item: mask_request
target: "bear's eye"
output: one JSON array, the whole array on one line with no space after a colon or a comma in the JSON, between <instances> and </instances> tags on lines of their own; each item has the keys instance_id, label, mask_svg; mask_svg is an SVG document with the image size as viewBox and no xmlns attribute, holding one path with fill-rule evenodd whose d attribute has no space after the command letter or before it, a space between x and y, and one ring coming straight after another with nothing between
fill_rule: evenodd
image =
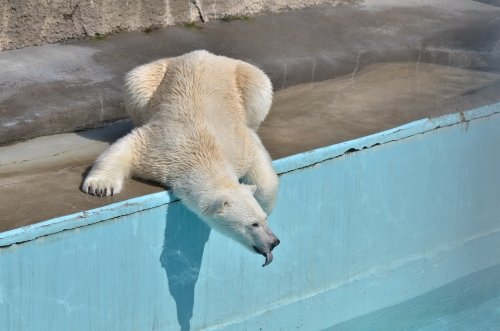
<instances>
[{"instance_id":1,"label":"bear's eye","mask_svg":"<svg viewBox=\"0 0 500 331\"><path fill-rule=\"evenodd\" d=\"M251 225L254 227L259 227L259 224L256 222Z\"/></svg>"}]
</instances>

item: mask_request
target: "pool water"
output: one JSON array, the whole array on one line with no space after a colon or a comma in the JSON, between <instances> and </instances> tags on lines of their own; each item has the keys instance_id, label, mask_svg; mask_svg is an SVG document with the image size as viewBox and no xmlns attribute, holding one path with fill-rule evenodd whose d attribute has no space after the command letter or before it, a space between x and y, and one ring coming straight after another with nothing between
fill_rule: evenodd
<instances>
[{"instance_id":1,"label":"pool water","mask_svg":"<svg viewBox=\"0 0 500 331\"><path fill-rule=\"evenodd\" d=\"M412 330L419 331L500 331L500 264L464 277L411 300L338 324L323 331L391 331L395 330L400 331Z\"/></svg>"}]
</instances>

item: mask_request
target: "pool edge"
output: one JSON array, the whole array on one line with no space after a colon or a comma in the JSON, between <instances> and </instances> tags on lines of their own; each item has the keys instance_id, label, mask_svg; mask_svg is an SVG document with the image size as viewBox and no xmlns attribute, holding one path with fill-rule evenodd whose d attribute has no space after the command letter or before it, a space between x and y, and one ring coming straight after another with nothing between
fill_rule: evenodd
<instances>
[{"instance_id":1,"label":"pool edge","mask_svg":"<svg viewBox=\"0 0 500 331\"><path fill-rule=\"evenodd\" d=\"M470 121L492 116L500 113L500 102L476 108L465 112L454 113L434 118L427 118L415 121L387 130L367 136L293 155L273 161L273 166L280 175L289 172L313 166L316 164L340 157L347 154L373 148L379 145L397 141L445 127L464 124ZM126 200L93 209L59 217L0 233L0 248L33 240L45 236L93 224L149 209L174 202L179 200L171 192L163 191Z\"/></svg>"}]
</instances>

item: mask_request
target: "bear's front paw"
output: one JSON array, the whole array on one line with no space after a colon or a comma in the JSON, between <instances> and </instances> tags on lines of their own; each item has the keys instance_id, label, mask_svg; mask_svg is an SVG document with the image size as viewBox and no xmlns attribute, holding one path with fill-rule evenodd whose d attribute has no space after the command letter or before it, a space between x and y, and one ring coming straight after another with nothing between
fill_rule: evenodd
<instances>
[{"instance_id":1,"label":"bear's front paw","mask_svg":"<svg viewBox=\"0 0 500 331\"><path fill-rule=\"evenodd\" d=\"M120 192L122 188L123 180L115 179L108 176L100 175L89 175L84 181L80 189L85 193L90 194L97 196L111 196Z\"/></svg>"}]
</instances>

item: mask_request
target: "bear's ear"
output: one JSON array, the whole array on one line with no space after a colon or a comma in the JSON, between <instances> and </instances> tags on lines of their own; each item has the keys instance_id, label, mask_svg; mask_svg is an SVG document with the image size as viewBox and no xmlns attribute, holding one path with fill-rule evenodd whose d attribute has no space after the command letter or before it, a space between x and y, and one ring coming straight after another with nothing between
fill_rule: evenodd
<instances>
[{"instance_id":1,"label":"bear's ear","mask_svg":"<svg viewBox=\"0 0 500 331\"><path fill-rule=\"evenodd\" d=\"M209 206L205 209L205 213L209 215L213 215L220 214L224 211L224 209L230 206L230 203L227 197L221 196L223 197L218 197L211 202Z\"/></svg>"},{"instance_id":2,"label":"bear's ear","mask_svg":"<svg viewBox=\"0 0 500 331\"><path fill-rule=\"evenodd\" d=\"M250 191L252 195L255 194L257 187L256 185L245 185L246 188Z\"/></svg>"}]
</instances>

